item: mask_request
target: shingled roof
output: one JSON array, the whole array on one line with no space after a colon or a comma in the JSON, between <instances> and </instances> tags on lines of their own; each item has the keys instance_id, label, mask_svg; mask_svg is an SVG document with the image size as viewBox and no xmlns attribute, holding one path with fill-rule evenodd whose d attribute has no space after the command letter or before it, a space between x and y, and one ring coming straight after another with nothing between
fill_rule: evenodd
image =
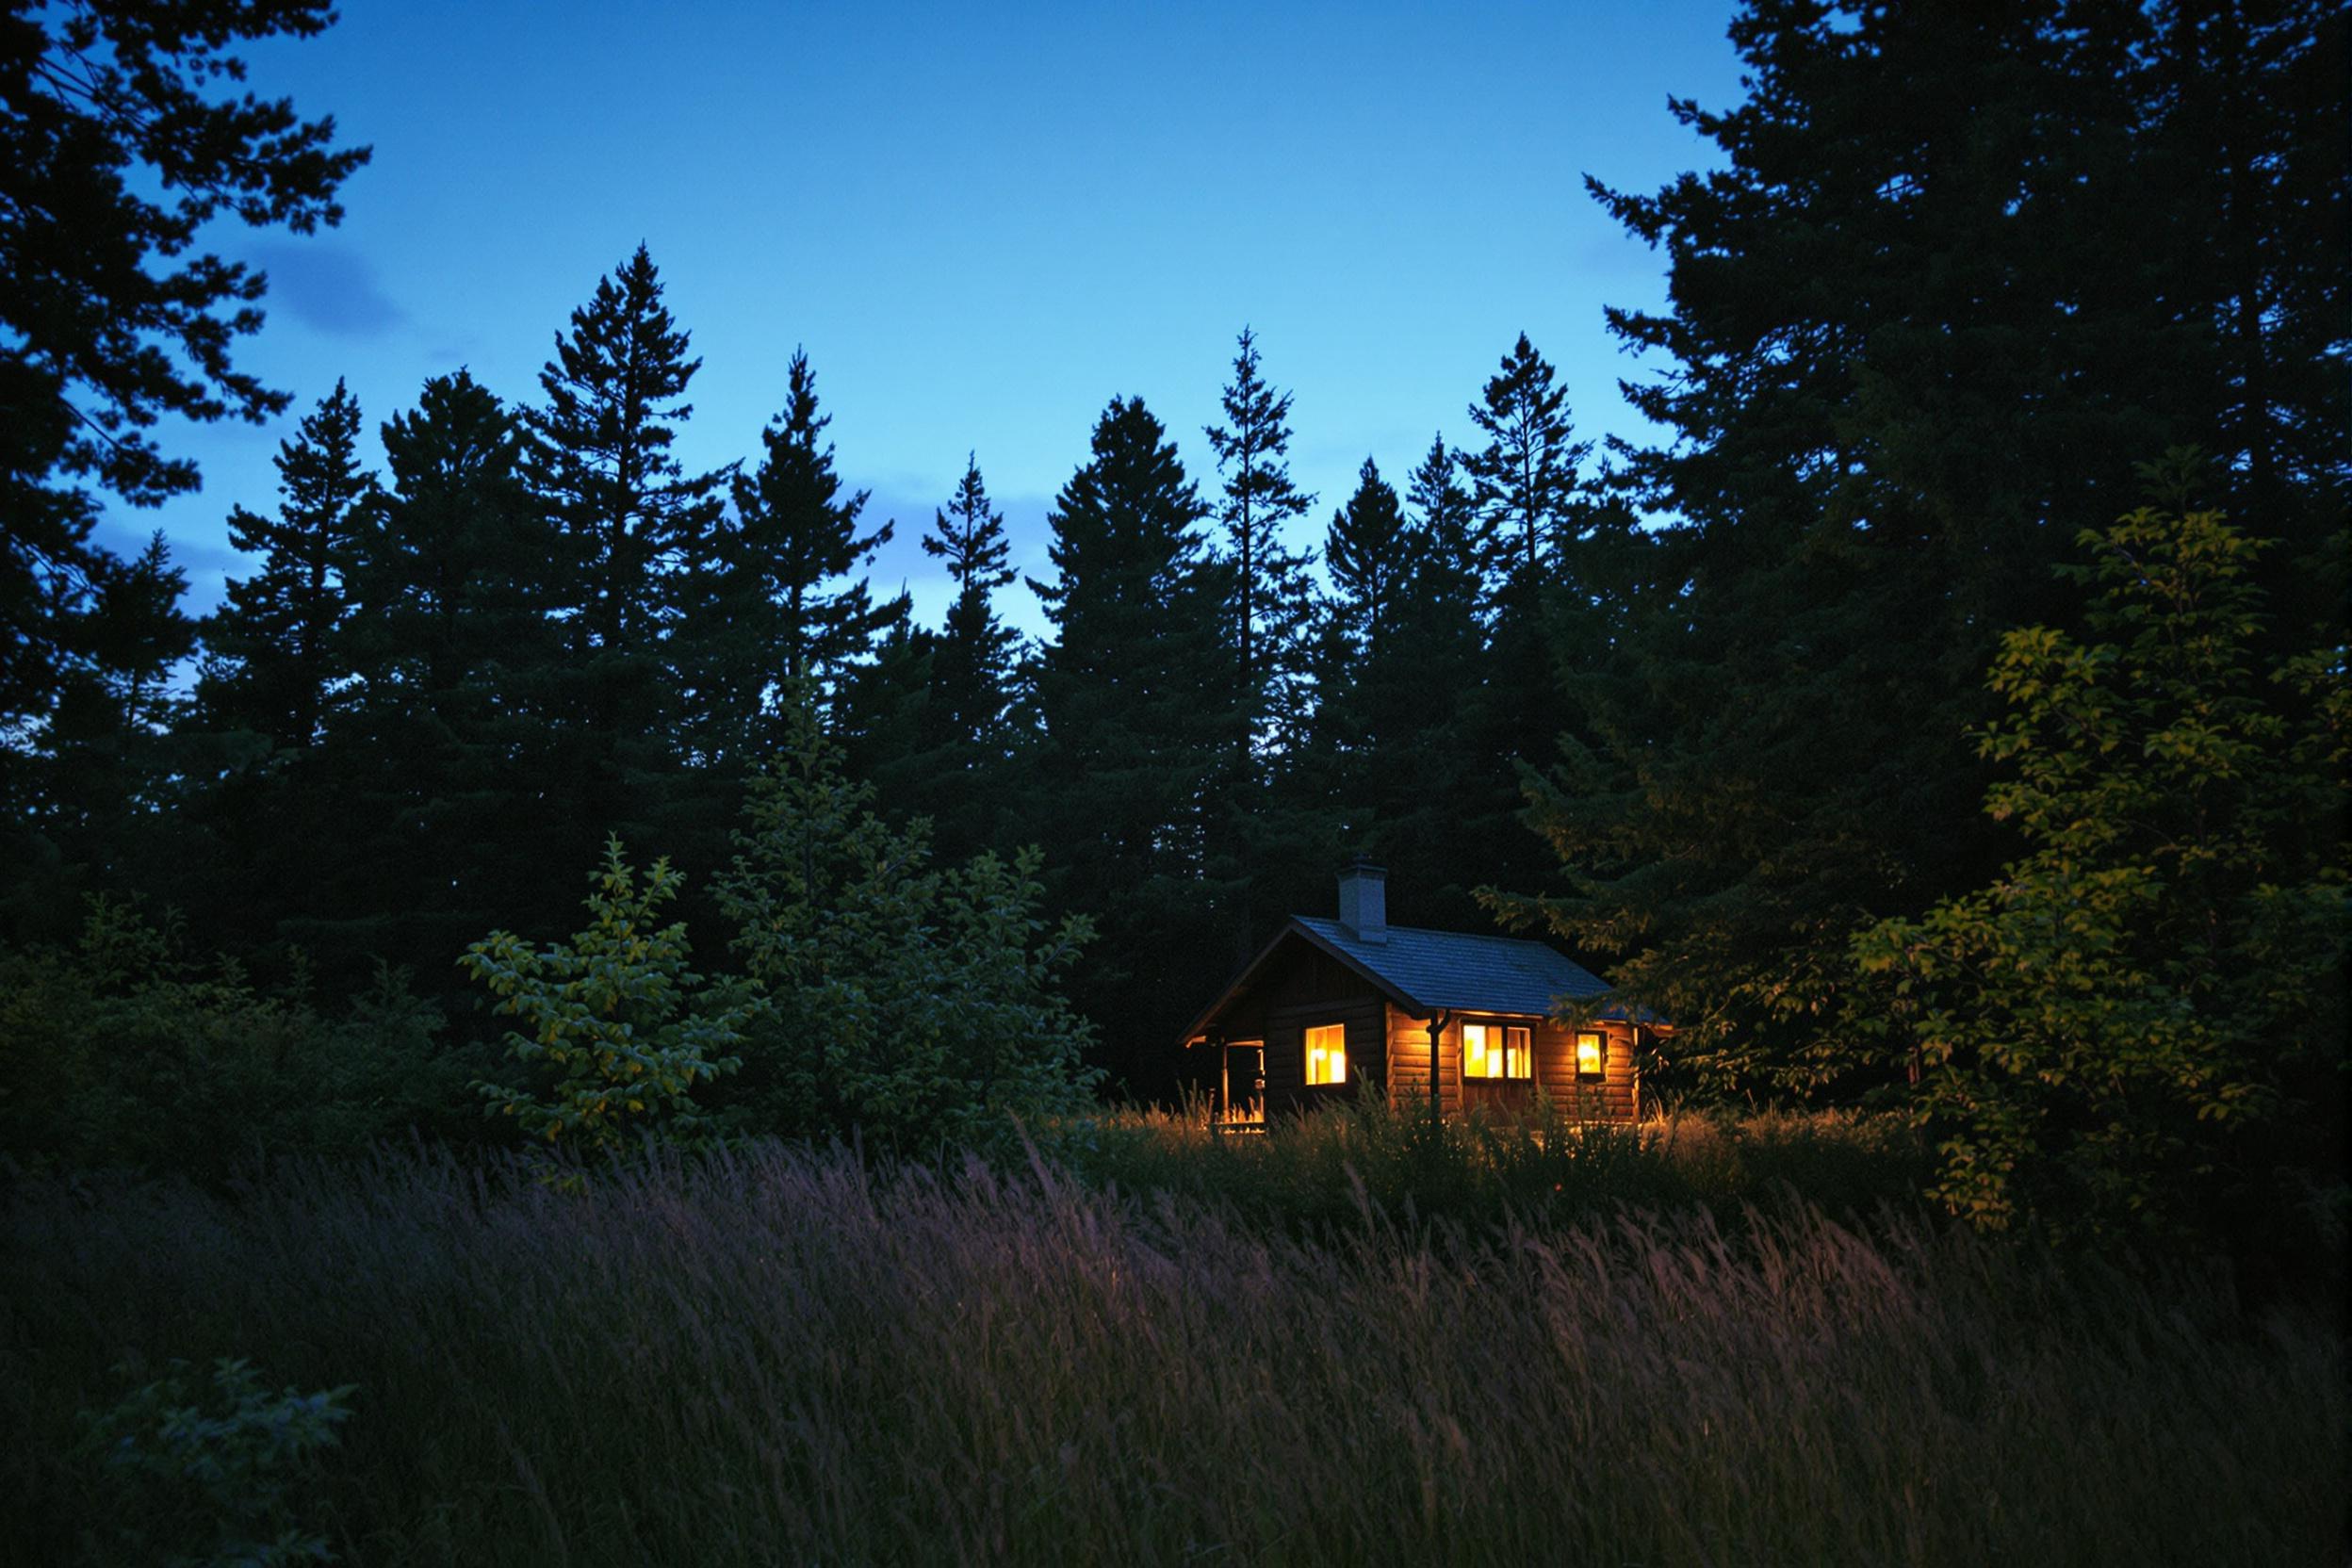
<instances>
[{"instance_id":1,"label":"shingled roof","mask_svg":"<svg viewBox=\"0 0 2352 1568\"><path fill-rule=\"evenodd\" d=\"M1195 1038L1277 951L1288 942L1304 940L1363 976L1403 1011L1417 1018L1446 1010L1548 1018L1561 1000L1584 1000L1606 995L1609 988L1600 978L1538 940L1386 925L1386 941L1364 941L1341 920L1295 915L1221 995L1193 1021L1184 1037ZM1625 1018L1625 1009L1610 1006L1600 1011L1603 1018ZM1655 1022L1654 1015L1642 1011L1641 1021Z\"/></svg>"},{"instance_id":2,"label":"shingled roof","mask_svg":"<svg viewBox=\"0 0 2352 1568\"><path fill-rule=\"evenodd\" d=\"M1403 1010L1420 1017L1443 1009L1548 1016L1560 999L1586 999L1605 994L1609 988L1592 973L1539 941L1390 925L1385 927L1386 942L1365 942L1336 919L1294 915L1291 924L1382 988Z\"/></svg>"}]
</instances>

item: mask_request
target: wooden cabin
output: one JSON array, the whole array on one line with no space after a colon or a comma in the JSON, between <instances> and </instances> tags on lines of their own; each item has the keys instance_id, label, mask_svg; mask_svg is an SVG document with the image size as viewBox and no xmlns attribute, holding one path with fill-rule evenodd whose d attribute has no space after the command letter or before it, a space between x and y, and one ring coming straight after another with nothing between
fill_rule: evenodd
<instances>
[{"instance_id":1,"label":"wooden cabin","mask_svg":"<svg viewBox=\"0 0 2352 1568\"><path fill-rule=\"evenodd\" d=\"M1469 1107L1507 1116L1532 1109L1539 1088L1569 1119L1631 1122L1641 1114L1636 1052L1667 1027L1662 1020L1608 1004L1605 982L1541 941L1390 925L1385 917L1385 870L1360 860L1339 874L1339 917L1294 916L1187 1030L1183 1040L1192 1081L1205 1086L1221 1123L1248 1125L1341 1098L1381 1094L1400 1109L1428 1105L1433 1046L1440 1110L1451 1117Z\"/></svg>"}]
</instances>

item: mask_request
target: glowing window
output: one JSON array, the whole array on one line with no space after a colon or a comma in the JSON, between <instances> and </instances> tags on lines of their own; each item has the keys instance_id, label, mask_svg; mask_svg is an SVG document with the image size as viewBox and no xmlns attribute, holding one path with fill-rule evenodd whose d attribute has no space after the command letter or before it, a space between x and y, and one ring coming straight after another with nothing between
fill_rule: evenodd
<instances>
[{"instance_id":1,"label":"glowing window","mask_svg":"<svg viewBox=\"0 0 2352 1568\"><path fill-rule=\"evenodd\" d=\"M1305 1083L1310 1086L1345 1084L1347 1075L1347 1062L1344 1026L1340 1024L1309 1026L1305 1031Z\"/></svg>"},{"instance_id":2,"label":"glowing window","mask_svg":"<svg viewBox=\"0 0 2352 1568\"><path fill-rule=\"evenodd\" d=\"M1599 1079L1605 1077L1606 1047L1604 1035L1597 1031L1578 1031L1576 1037L1577 1076L1581 1079Z\"/></svg>"},{"instance_id":3,"label":"glowing window","mask_svg":"<svg viewBox=\"0 0 2352 1568\"><path fill-rule=\"evenodd\" d=\"M1462 1025L1462 1071L1466 1078L1524 1079L1532 1077L1531 1032L1527 1027L1472 1022Z\"/></svg>"}]
</instances>

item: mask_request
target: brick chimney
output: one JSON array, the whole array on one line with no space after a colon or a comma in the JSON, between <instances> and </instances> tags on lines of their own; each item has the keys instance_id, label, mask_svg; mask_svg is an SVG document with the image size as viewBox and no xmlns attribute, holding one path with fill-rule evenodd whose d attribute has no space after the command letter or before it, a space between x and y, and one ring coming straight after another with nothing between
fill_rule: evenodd
<instances>
[{"instance_id":1,"label":"brick chimney","mask_svg":"<svg viewBox=\"0 0 2352 1568\"><path fill-rule=\"evenodd\" d=\"M1355 939L1367 943L1386 943L1388 936L1385 907L1385 868L1370 862L1367 858L1360 854L1338 873L1338 919Z\"/></svg>"}]
</instances>

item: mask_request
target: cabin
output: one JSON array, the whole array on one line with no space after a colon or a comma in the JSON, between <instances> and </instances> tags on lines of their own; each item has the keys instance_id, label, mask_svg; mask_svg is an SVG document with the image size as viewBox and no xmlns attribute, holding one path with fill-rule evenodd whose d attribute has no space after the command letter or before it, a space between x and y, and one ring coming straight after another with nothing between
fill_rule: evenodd
<instances>
[{"instance_id":1,"label":"cabin","mask_svg":"<svg viewBox=\"0 0 2352 1568\"><path fill-rule=\"evenodd\" d=\"M1219 1124L1248 1126L1344 1098L1378 1094L1400 1109L1429 1105L1433 1058L1440 1113L1451 1118L1470 1109L1506 1117L1533 1109L1539 1090L1571 1119L1632 1122L1642 1114L1636 1054L1670 1027L1653 1015L1609 1004L1605 982L1539 940L1390 925L1386 921L1385 869L1360 859L1339 873L1338 918L1294 916L1184 1033L1189 1080L1205 1087Z\"/></svg>"}]
</instances>

